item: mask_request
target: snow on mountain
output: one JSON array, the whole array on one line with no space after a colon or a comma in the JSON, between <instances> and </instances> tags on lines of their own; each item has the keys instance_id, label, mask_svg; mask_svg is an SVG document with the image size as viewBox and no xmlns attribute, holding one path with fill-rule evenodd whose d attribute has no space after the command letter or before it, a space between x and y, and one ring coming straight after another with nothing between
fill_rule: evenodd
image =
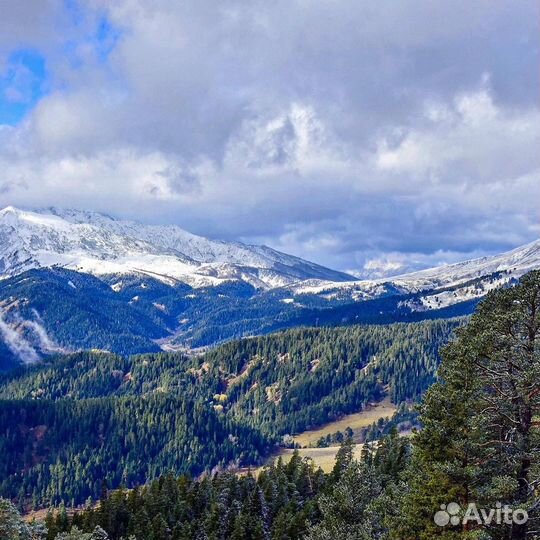
<instances>
[{"instance_id":1,"label":"snow on mountain","mask_svg":"<svg viewBox=\"0 0 540 540\"><path fill-rule=\"evenodd\" d=\"M500 272L504 272L514 277L518 277L531 270L540 268L540 239L502 254L480 258L411 273L393 278L393 283L406 288L411 291L418 291L456 285L474 279Z\"/></svg>"},{"instance_id":2,"label":"snow on mountain","mask_svg":"<svg viewBox=\"0 0 540 540\"><path fill-rule=\"evenodd\" d=\"M29 362L58 351L98 347L124 354L187 346L205 346L225 339L264 332L283 324L318 324L320 318L334 324L340 321L374 321L374 308L382 320L409 320L411 311L426 312L463 304L443 313L469 313L474 307L470 300L479 299L492 289L514 283L517 278L533 269L540 269L540 240L502 254L383 279L352 281L349 276L265 247L212 240L191 234L175 226L144 225L115 219L98 213L54 209L29 211L8 207L0 211L0 370L7 360ZM247 287L224 287L218 290L188 291L186 287L167 287L180 281L194 287L218 285L231 280L249 283L259 289L244 297ZM228 324L223 328L224 311L231 301L236 308L226 315ZM58 313L64 314L69 322L59 324ZM21 276L25 270L46 268Z\"/></svg>"},{"instance_id":3,"label":"snow on mountain","mask_svg":"<svg viewBox=\"0 0 540 540\"><path fill-rule=\"evenodd\" d=\"M310 280L288 287L294 294L317 294L329 300L337 299L359 301L394 294L424 293L407 305L415 310L436 309L484 296L489 290L502 286L534 269L540 269L540 239L502 254L474 259L459 263L437 267L384 279L336 283L320 280Z\"/></svg>"},{"instance_id":4,"label":"snow on mountain","mask_svg":"<svg viewBox=\"0 0 540 540\"><path fill-rule=\"evenodd\" d=\"M176 226L139 224L88 211L51 209L36 211L29 211L8 207L0 211L0 276L13 276L31 268L58 266L95 275L141 273L171 284L178 281L197 287L216 285L231 280L245 281L262 290L285 288L294 296L315 294L328 300L357 301L398 294L417 294L411 309L420 310L434 309L484 295L489 289L503 285L532 269L540 268L540 240L505 253L425 270L385 279L353 281L350 276L274 250L265 246L256 246L213 240L192 234Z\"/></svg>"},{"instance_id":5,"label":"snow on mountain","mask_svg":"<svg viewBox=\"0 0 540 540\"><path fill-rule=\"evenodd\" d=\"M336 281L348 280L350 276L274 250L265 246L251 246L236 242L217 241L194 235L175 226L145 225L133 222L117 220L109 216L87 211L50 209L37 211L21 210L10 206L0 211L0 275L15 275L31 268L59 266L95 275L137 273L147 274L167 282L181 281L195 287L214 285L230 280L243 280L258 288L265 289L286 285L299 280L314 278Z\"/></svg>"}]
</instances>

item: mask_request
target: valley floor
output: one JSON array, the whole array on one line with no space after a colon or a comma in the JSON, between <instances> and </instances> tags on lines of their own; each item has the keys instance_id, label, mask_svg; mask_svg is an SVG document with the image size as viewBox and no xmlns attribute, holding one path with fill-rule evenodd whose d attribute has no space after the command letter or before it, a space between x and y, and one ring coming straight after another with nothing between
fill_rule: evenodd
<instances>
[{"instance_id":1,"label":"valley floor","mask_svg":"<svg viewBox=\"0 0 540 540\"><path fill-rule=\"evenodd\" d=\"M369 406L361 412L346 415L335 421L324 425L312 430L306 431L294 437L294 441L303 448L306 447L315 446L319 439L329 434L333 434L339 431L344 432L348 426L353 430L354 434L353 438L358 442L358 438L362 429L368 427L381 418L391 418L397 410L396 406L391 403L390 399L387 395L384 400Z\"/></svg>"},{"instance_id":2,"label":"valley floor","mask_svg":"<svg viewBox=\"0 0 540 540\"><path fill-rule=\"evenodd\" d=\"M299 449L300 457L305 458L303 457L311 458L315 464L320 467L323 471L327 473L331 472L334 466L336 455L340 447L338 446L332 446L324 448L303 448ZM290 449L283 449L279 454L283 459L284 463L288 462L293 454L294 450ZM354 451L355 459L360 459L363 446L362 444L356 444Z\"/></svg>"},{"instance_id":3,"label":"valley floor","mask_svg":"<svg viewBox=\"0 0 540 540\"><path fill-rule=\"evenodd\" d=\"M356 459L360 458L363 445L359 441L361 429L368 427L381 418L391 418L397 410L396 406L392 404L388 395L383 400L378 403L369 406L363 411L344 416L340 419L315 429L306 431L294 437L294 441L301 446L298 450L301 457L311 458L317 466L321 467L327 473L331 471L334 465L336 456L340 446L338 445L321 448L314 447L321 437L334 434L338 431L344 432L348 426L355 432L353 438L357 444L354 451ZM295 450L282 448L279 452L271 457L268 462L276 459L281 456L285 463L289 461ZM257 469L256 474L263 468Z\"/></svg>"}]
</instances>

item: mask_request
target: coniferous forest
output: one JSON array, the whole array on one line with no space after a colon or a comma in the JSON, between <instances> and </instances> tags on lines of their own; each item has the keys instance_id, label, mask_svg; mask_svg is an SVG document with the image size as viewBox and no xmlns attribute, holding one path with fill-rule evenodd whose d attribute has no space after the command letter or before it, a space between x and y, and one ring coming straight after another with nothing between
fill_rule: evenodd
<instances>
[{"instance_id":1,"label":"coniferous forest","mask_svg":"<svg viewBox=\"0 0 540 540\"><path fill-rule=\"evenodd\" d=\"M459 324L459 320L363 327L301 329L229 343L196 358L180 354L148 354L126 358L109 354L84 352L52 360L47 364L9 372L0 378L0 450L4 458L0 465L0 495L18 500L19 506L41 507L45 505L82 504L88 497L99 498L103 481L110 487L132 487L169 471L197 476L204 472L262 464L286 437L357 411L389 393L395 403L414 402L432 382L439 361L438 350Z\"/></svg>"},{"instance_id":2,"label":"coniferous forest","mask_svg":"<svg viewBox=\"0 0 540 540\"><path fill-rule=\"evenodd\" d=\"M81 353L5 374L1 383L2 470L1 535L6 538L175 540L180 539L459 539L522 539L538 537L540 458L538 420L540 409L540 271L525 275L517 286L490 293L469 320L439 321L385 326L301 329L230 343L200 356L160 354L124 358L107 354ZM400 436L395 425L364 446L359 457L349 436L343 440L331 472L325 473L311 460L294 453L288 462L279 457L255 472L256 466L283 443L283 438L362 407L388 393L396 404L418 402L419 428L410 436ZM24 522L19 515L30 506L55 506L42 522ZM230 464L253 466L238 473Z\"/></svg>"}]
</instances>

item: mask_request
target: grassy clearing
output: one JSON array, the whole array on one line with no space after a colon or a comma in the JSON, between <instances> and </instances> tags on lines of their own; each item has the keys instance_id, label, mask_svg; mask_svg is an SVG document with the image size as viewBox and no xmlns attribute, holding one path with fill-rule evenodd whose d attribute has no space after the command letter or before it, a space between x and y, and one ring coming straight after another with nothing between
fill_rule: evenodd
<instances>
[{"instance_id":1,"label":"grassy clearing","mask_svg":"<svg viewBox=\"0 0 540 540\"><path fill-rule=\"evenodd\" d=\"M338 431L344 432L347 427L351 427L355 433L354 440L358 440L361 429L369 426L381 418L392 417L397 409L395 405L391 403L388 396L384 400L358 413L351 414L313 430L306 431L294 437L295 442L301 446L299 450L300 457L309 457L326 472L330 472L334 466L336 454L339 449L339 445L322 448L313 447L320 438ZM295 450L283 448L268 461L270 462L281 456L285 463L289 460ZM357 443L355 449L355 458L360 458L363 445ZM262 467L253 471L256 476Z\"/></svg>"},{"instance_id":2,"label":"grassy clearing","mask_svg":"<svg viewBox=\"0 0 540 540\"><path fill-rule=\"evenodd\" d=\"M362 428L367 427L381 418L392 417L397 409L395 405L391 403L388 396L384 400L372 406L369 406L363 411L344 416L340 419L315 429L306 431L294 437L295 442L302 447L314 446L320 438L338 431L344 432L347 427L353 428L355 441Z\"/></svg>"},{"instance_id":3,"label":"grassy clearing","mask_svg":"<svg viewBox=\"0 0 540 540\"><path fill-rule=\"evenodd\" d=\"M313 459L316 465L322 468L326 473L331 472L335 463L335 458L340 446L331 446L333 447L321 448L303 448L298 450L301 457L307 457ZM279 454L286 464L289 460L295 450L290 449L283 449ZM360 459L363 444L357 444L354 451L356 459Z\"/></svg>"}]
</instances>

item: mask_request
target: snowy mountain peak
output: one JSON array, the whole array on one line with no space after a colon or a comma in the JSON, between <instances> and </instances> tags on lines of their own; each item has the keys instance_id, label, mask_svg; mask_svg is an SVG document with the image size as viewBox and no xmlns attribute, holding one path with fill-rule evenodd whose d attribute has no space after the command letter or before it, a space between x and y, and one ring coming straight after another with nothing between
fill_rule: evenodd
<instances>
[{"instance_id":1,"label":"snowy mountain peak","mask_svg":"<svg viewBox=\"0 0 540 540\"><path fill-rule=\"evenodd\" d=\"M499 272L506 272L521 275L530 270L540 268L540 239L504 253L492 256L486 256L461 262L414 272L392 278L395 283L414 284L420 290L424 288L434 288L438 286L447 286L457 284L464 281Z\"/></svg>"},{"instance_id":2,"label":"snowy mountain peak","mask_svg":"<svg viewBox=\"0 0 540 540\"><path fill-rule=\"evenodd\" d=\"M147 225L117 219L94 212L53 208L35 211L23 210L10 206L0 211L0 275L11 276L31 268L59 266L95 275L137 273L148 274L166 281L180 281L195 286L215 285L228 280L242 280L262 289L286 285L299 280L314 278L336 281L349 280L350 276L262 246L249 246L241 243L212 240L192 234L176 226Z\"/></svg>"},{"instance_id":3,"label":"snowy mountain peak","mask_svg":"<svg viewBox=\"0 0 540 540\"><path fill-rule=\"evenodd\" d=\"M176 226L148 225L115 219L99 213L52 208L36 211L21 210L11 206L0 210L0 357L10 350L13 357L32 362L51 352L91 347L104 348L123 353L206 345L240 335L257 333L293 324L346 323L407 320L426 316L448 316L470 313L476 302L492 289L511 285L521 276L531 270L540 268L540 240L501 254L379 280L352 281L349 276L265 247L213 240L192 234ZM252 284L257 290L234 286L187 292L185 287L167 287L180 282L195 287L218 285L231 280ZM70 323L58 328L58 313L65 314ZM24 273L27 269L55 267L52 271Z\"/></svg>"},{"instance_id":4,"label":"snowy mountain peak","mask_svg":"<svg viewBox=\"0 0 540 540\"><path fill-rule=\"evenodd\" d=\"M490 290L506 285L532 270L540 269L540 239L530 243L501 254L474 259L383 279L336 283L322 280L311 280L288 287L295 294L315 294L330 300L339 299L343 301L359 301L397 294L404 295L414 294L418 297L410 307L414 310L438 309L466 301L479 299Z\"/></svg>"},{"instance_id":5,"label":"snowy mountain peak","mask_svg":"<svg viewBox=\"0 0 540 540\"><path fill-rule=\"evenodd\" d=\"M108 223L118 221L117 219L110 215L87 210L69 209L64 209L52 206L38 211L40 213L53 215L74 223L89 223L93 224Z\"/></svg>"},{"instance_id":6,"label":"snowy mountain peak","mask_svg":"<svg viewBox=\"0 0 540 540\"><path fill-rule=\"evenodd\" d=\"M474 280L488 279L493 282L492 274L499 274L499 285L540 266L540 239L503 254L476 259L385 279L359 281L350 276L266 247L214 240L192 234L174 225L148 225L117 219L97 212L54 208L31 211L8 206L0 211L0 276L8 277L32 268L58 266L95 275L140 273L149 275L170 283L180 281L195 287L217 285L229 280L237 280L249 283L259 289L286 287L296 294L316 294L330 299L335 298L361 300L396 293L413 293L459 287Z\"/></svg>"}]
</instances>

